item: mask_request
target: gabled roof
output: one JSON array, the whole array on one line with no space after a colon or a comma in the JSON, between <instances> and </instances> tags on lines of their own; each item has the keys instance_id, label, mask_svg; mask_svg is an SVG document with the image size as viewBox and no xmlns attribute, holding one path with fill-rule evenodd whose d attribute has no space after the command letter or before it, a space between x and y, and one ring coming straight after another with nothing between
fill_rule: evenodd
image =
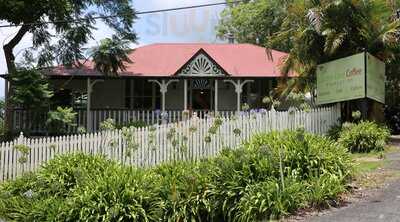
<instances>
[{"instance_id":1,"label":"gabled roof","mask_svg":"<svg viewBox=\"0 0 400 222\"><path fill-rule=\"evenodd\" d=\"M282 77L280 70L280 66L287 53L271 50L272 60L268 58L266 49L262 47L250 44L215 44L195 43L191 44L181 43L166 43L164 44L153 44L136 48L128 57L134 62L126 65L126 70L120 73L121 76L164 77L172 77L200 51L204 51L215 63L225 71L227 75L234 77ZM93 69L93 63L89 61L85 63L83 67L78 70L59 67L53 70L51 75L59 75L63 76L78 75L101 75ZM288 76L294 76L291 72Z\"/></svg>"}]
</instances>

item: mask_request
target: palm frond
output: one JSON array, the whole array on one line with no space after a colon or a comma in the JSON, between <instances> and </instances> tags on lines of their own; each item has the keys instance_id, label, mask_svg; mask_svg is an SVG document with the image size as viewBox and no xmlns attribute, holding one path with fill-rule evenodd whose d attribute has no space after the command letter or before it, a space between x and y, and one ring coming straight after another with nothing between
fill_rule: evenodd
<instances>
[{"instance_id":1,"label":"palm frond","mask_svg":"<svg viewBox=\"0 0 400 222\"><path fill-rule=\"evenodd\" d=\"M330 33L326 35L326 39L324 47L324 52L328 55L333 55L342 45L345 40L346 36L346 33L337 33L333 31L332 32L328 32Z\"/></svg>"},{"instance_id":2,"label":"palm frond","mask_svg":"<svg viewBox=\"0 0 400 222\"><path fill-rule=\"evenodd\" d=\"M307 16L311 25L317 32L321 32L321 30L323 23L323 15L322 11L318 8L313 8L308 10Z\"/></svg>"}]
</instances>

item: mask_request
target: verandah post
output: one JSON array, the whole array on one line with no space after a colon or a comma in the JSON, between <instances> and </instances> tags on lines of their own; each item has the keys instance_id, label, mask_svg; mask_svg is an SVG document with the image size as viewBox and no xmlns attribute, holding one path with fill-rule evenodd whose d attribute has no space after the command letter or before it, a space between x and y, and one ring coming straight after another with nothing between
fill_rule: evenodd
<instances>
[{"instance_id":1,"label":"verandah post","mask_svg":"<svg viewBox=\"0 0 400 222\"><path fill-rule=\"evenodd\" d=\"M91 117L90 113L91 97L91 90L92 92L91 87L90 78L87 78L87 97L86 114L87 125L86 127L88 132L92 132L91 125Z\"/></svg>"},{"instance_id":2,"label":"verandah post","mask_svg":"<svg viewBox=\"0 0 400 222\"><path fill-rule=\"evenodd\" d=\"M215 113L216 115L218 111L218 79L215 79L214 86L215 90L214 88L214 103L215 109L214 107Z\"/></svg>"},{"instance_id":3,"label":"verandah post","mask_svg":"<svg viewBox=\"0 0 400 222\"><path fill-rule=\"evenodd\" d=\"M187 91L188 89L188 84L187 79L184 79L184 110L187 110L188 108L188 99L187 101L188 97Z\"/></svg>"},{"instance_id":4,"label":"verandah post","mask_svg":"<svg viewBox=\"0 0 400 222\"><path fill-rule=\"evenodd\" d=\"M240 112L241 108L241 94L243 90L243 86L247 83L251 83L255 81L253 80L244 80L243 83L240 79L236 82L232 80L224 80L224 82L228 82L234 85L236 94L237 94L237 112Z\"/></svg>"},{"instance_id":5,"label":"verandah post","mask_svg":"<svg viewBox=\"0 0 400 222\"><path fill-rule=\"evenodd\" d=\"M98 82L101 82L105 80L96 80L92 82L91 81L89 77L87 79L87 103L86 107L87 123L87 130L88 132L92 132L93 131L91 115L90 111L91 109L91 94L93 90L93 86Z\"/></svg>"}]
</instances>

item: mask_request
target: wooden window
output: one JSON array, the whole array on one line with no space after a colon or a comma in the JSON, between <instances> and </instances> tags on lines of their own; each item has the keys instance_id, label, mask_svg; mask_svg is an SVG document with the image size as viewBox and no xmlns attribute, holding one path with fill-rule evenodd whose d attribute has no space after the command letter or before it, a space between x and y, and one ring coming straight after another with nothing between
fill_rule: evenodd
<instances>
[{"instance_id":1,"label":"wooden window","mask_svg":"<svg viewBox=\"0 0 400 222\"><path fill-rule=\"evenodd\" d=\"M125 107L129 109L142 110L150 110L155 109L160 106L158 104L160 100L160 95L159 88L155 87L155 83L148 82L148 79L135 79L133 80L127 80L125 88Z\"/></svg>"}]
</instances>

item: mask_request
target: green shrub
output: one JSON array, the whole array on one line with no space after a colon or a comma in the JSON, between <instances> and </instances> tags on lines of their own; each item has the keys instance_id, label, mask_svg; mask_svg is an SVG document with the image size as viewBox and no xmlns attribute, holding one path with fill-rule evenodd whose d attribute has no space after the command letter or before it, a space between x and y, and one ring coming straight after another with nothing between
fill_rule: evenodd
<instances>
[{"instance_id":1,"label":"green shrub","mask_svg":"<svg viewBox=\"0 0 400 222\"><path fill-rule=\"evenodd\" d=\"M48 118L46 122L49 131L53 134L64 134L68 132L68 128L71 127L75 127L76 125L76 118L77 114L73 109L72 107L65 107L65 108L58 106L56 110L48 112Z\"/></svg>"},{"instance_id":2,"label":"green shrub","mask_svg":"<svg viewBox=\"0 0 400 222\"><path fill-rule=\"evenodd\" d=\"M279 177L279 161L282 160L283 170L284 175L300 179L308 179L326 173L330 173L339 175L344 178L348 178L352 174L351 160L345 148L339 146L334 142L326 137L304 133L302 129L296 131L274 132L257 136L252 139L247 145L248 149L252 149L256 152L266 153L264 154L268 159L272 167L273 167L271 173L274 177Z\"/></svg>"},{"instance_id":3,"label":"green shrub","mask_svg":"<svg viewBox=\"0 0 400 222\"><path fill-rule=\"evenodd\" d=\"M293 212L299 208L305 206L306 198L304 191L305 187L303 183L292 180L286 180L285 183L286 184L285 189L281 188L279 180L274 179L267 181L249 185L246 188L243 196L240 200L235 208L234 208L237 213L235 216L235 221L261 221L267 219L273 220L278 218L283 215L287 215Z\"/></svg>"},{"instance_id":4,"label":"green shrub","mask_svg":"<svg viewBox=\"0 0 400 222\"><path fill-rule=\"evenodd\" d=\"M59 214L59 221L124 221L159 221L163 214L163 202L159 195L160 184L158 183L159 179L156 174L148 174L144 171L118 165L112 165L111 167L107 167L101 177L96 177L90 180L83 186L78 186L75 191L70 194L66 200L65 208Z\"/></svg>"},{"instance_id":5,"label":"green shrub","mask_svg":"<svg viewBox=\"0 0 400 222\"><path fill-rule=\"evenodd\" d=\"M340 134L342 130L342 124L336 124L332 126L331 126L328 131L327 134L328 138L333 139L331 140L337 141L340 136Z\"/></svg>"},{"instance_id":6,"label":"green shrub","mask_svg":"<svg viewBox=\"0 0 400 222\"><path fill-rule=\"evenodd\" d=\"M314 207L320 208L327 207L331 205L330 203L338 197L338 195L346 191L345 187L342 185L347 182L342 180L345 179L335 174L330 173L326 173L316 177L312 178L307 186L307 192L310 205Z\"/></svg>"},{"instance_id":7,"label":"green shrub","mask_svg":"<svg viewBox=\"0 0 400 222\"><path fill-rule=\"evenodd\" d=\"M275 132L258 135L236 150L223 150L219 156L197 162L176 162L165 164L149 169L133 168L110 161L101 156L91 156L76 154L58 157L48 163L37 172L0 185L0 216L8 220L27 221L251 221L276 218L294 212L299 207L325 205L345 190L345 185L351 173L351 165L347 151L324 137L311 135L301 130L293 132Z\"/></svg>"},{"instance_id":8,"label":"green shrub","mask_svg":"<svg viewBox=\"0 0 400 222\"><path fill-rule=\"evenodd\" d=\"M133 121L126 123L116 123L114 119L110 118L109 118L104 121L100 123L100 129L103 130L108 131L106 130L122 129L126 127L127 128L138 128L147 126L147 124L145 122L141 121Z\"/></svg>"},{"instance_id":9,"label":"green shrub","mask_svg":"<svg viewBox=\"0 0 400 222\"><path fill-rule=\"evenodd\" d=\"M181 162L179 163L167 164L155 168L152 172L161 177L160 191L159 195L163 199L164 205L164 214L161 221L208 221L211 219L210 212L212 211L210 199L207 196L208 190L208 186L210 183L210 178L207 172L208 168L205 164L203 169L201 164L199 164Z\"/></svg>"},{"instance_id":10,"label":"green shrub","mask_svg":"<svg viewBox=\"0 0 400 222\"><path fill-rule=\"evenodd\" d=\"M354 152L361 152L380 151L384 150L386 144L390 135L390 132L388 128L380 126L376 122L362 121L357 124L353 124L343 128L341 132L339 137L338 142L348 149L349 151Z\"/></svg>"}]
</instances>

